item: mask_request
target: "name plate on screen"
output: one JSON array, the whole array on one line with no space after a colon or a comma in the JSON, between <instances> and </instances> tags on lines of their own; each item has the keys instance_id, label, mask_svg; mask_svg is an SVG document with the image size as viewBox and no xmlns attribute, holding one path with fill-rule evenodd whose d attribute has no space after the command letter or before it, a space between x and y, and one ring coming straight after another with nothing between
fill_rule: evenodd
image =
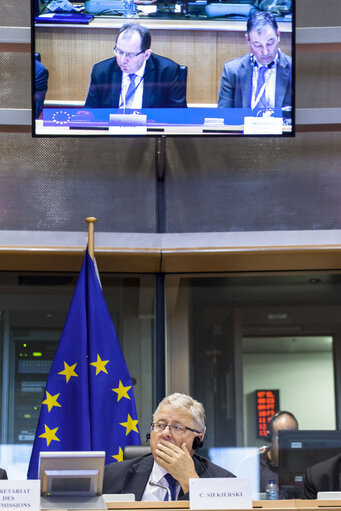
<instances>
[{"instance_id":1,"label":"name plate on screen","mask_svg":"<svg viewBox=\"0 0 341 511\"><path fill-rule=\"evenodd\" d=\"M23 481L25 480L16 481L0 480L0 510L26 510L30 509L35 511L40 509L40 480L35 480Z\"/></svg>"},{"instance_id":2,"label":"name plate on screen","mask_svg":"<svg viewBox=\"0 0 341 511\"><path fill-rule=\"evenodd\" d=\"M275 135L281 135L283 130L283 122L281 117L263 116L265 117L244 117L244 134L249 135L261 134Z\"/></svg>"},{"instance_id":3,"label":"name plate on screen","mask_svg":"<svg viewBox=\"0 0 341 511\"><path fill-rule=\"evenodd\" d=\"M195 479L190 479L190 509L243 509L252 508L252 504L251 485L249 479L229 478L197 478Z\"/></svg>"}]
</instances>

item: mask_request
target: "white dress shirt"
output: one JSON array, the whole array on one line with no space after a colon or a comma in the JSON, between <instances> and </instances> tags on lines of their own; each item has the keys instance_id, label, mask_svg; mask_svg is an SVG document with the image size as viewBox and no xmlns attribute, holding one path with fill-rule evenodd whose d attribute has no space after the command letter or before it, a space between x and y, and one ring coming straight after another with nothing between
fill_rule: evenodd
<instances>
[{"instance_id":1,"label":"white dress shirt","mask_svg":"<svg viewBox=\"0 0 341 511\"><path fill-rule=\"evenodd\" d=\"M269 108L274 108L275 106L276 79L278 56L278 52L275 58L273 66L268 68L265 73L265 94L266 102ZM255 97L257 86L258 76L259 72L259 68L262 65L255 60L255 65L253 66L252 81L252 86L251 109L256 108L258 103L259 98ZM259 93L259 97L263 96Z\"/></svg>"},{"instance_id":2,"label":"white dress shirt","mask_svg":"<svg viewBox=\"0 0 341 511\"><path fill-rule=\"evenodd\" d=\"M144 84L144 75L145 71L146 61L144 61L143 65L135 73L136 76L135 81L135 90L132 104L129 108L136 109L141 109L142 107L143 90ZM119 103L119 108L124 108L125 95L126 95L130 82L129 74L124 72L122 74L121 91Z\"/></svg>"},{"instance_id":3,"label":"white dress shirt","mask_svg":"<svg viewBox=\"0 0 341 511\"><path fill-rule=\"evenodd\" d=\"M167 470L160 466L154 461L152 470L149 477L144 493L143 493L141 501L163 501L168 493L167 490L150 484L150 481L154 482L168 488L168 483L164 476L168 473ZM179 483L176 483L176 499L178 496L181 488Z\"/></svg>"}]
</instances>

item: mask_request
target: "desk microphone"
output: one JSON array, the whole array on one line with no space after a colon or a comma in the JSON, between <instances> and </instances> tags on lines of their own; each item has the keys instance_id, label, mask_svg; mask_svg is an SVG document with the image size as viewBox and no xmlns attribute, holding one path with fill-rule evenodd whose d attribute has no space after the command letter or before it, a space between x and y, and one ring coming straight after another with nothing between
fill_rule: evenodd
<instances>
[{"instance_id":1,"label":"desk microphone","mask_svg":"<svg viewBox=\"0 0 341 511\"><path fill-rule=\"evenodd\" d=\"M150 480L149 483L152 486L158 487L167 490L168 494L168 500L171 501L172 501L171 493L169 488L168 487L155 482L155 481Z\"/></svg>"}]
</instances>

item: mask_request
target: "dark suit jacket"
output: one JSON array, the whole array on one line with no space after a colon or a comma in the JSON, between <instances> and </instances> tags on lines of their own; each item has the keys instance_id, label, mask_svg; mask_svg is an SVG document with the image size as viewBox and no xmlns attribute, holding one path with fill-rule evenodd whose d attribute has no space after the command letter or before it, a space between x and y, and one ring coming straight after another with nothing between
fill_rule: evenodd
<instances>
[{"instance_id":1,"label":"dark suit jacket","mask_svg":"<svg viewBox=\"0 0 341 511\"><path fill-rule=\"evenodd\" d=\"M253 68L251 64L250 53L231 61L225 62L221 78L220 88L218 94L218 107L225 108L250 108L252 84L252 72ZM279 51L279 58L276 75L275 107L279 108L292 105L291 77L292 65L292 58Z\"/></svg>"},{"instance_id":2,"label":"dark suit jacket","mask_svg":"<svg viewBox=\"0 0 341 511\"><path fill-rule=\"evenodd\" d=\"M0 479L8 479L7 474L5 470L0 468Z\"/></svg>"},{"instance_id":3,"label":"dark suit jacket","mask_svg":"<svg viewBox=\"0 0 341 511\"><path fill-rule=\"evenodd\" d=\"M152 454L149 454L144 456L121 462L111 463L105 467L103 489L103 493L134 493L137 501L141 500L152 469L154 460ZM194 454L193 458L196 471L199 476L208 478L213 477L235 477L233 474L198 455ZM182 489L177 500L189 500L189 494L183 494Z\"/></svg>"},{"instance_id":4,"label":"dark suit jacket","mask_svg":"<svg viewBox=\"0 0 341 511\"><path fill-rule=\"evenodd\" d=\"M152 53L146 64L143 85L143 91L142 108L186 108L186 87L180 77L180 66L168 58L162 57ZM85 104L85 108L118 108L121 89L122 72L116 62L116 58L111 58L94 65L91 74L90 84Z\"/></svg>"},{"instance_id":5,"label":"dark suit jacket","mask_svg":"<svg viewBox=\"0 0 341 511\"><path fill-rule=\"evenodd\" d=\"M42 110L45 97L48 87L48 79L49 73L46 68L39 60L35 59L35 88L34 86L35 92L35 119L39 118L39 116Z\"/></svg>"},{"instance_id":6,"label":"dark suit jacket","mask_svg":"<svg viewBox=\"0 0 341 511\"><path fill-rule=\"evenodd\" d=\"M310 499L317 499L317 492L322 491L341 491L341 454L335 456L312 466L307 469L304 482L304 488L305 498Z\"/></svg>"}]
</instances>

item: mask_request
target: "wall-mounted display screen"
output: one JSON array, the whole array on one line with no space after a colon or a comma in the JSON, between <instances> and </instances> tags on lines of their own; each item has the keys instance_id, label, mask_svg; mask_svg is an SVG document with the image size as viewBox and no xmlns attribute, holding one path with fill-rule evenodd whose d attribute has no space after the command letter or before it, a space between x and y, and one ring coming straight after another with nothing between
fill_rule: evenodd
<instances>
[{"instance_id":1,"label":"wall-mounted display screen","mask_svg":"<svg viewBox=\"0 0 341 511\"><path fill-rule=\"evenodd\" d=\"M83 1L57 0L33 0L32 17L33 31L33 134L39 136L58 135L83 136L95 135L132 136L184 135L199 136L226 135L266 135L289 136L294 134L294 54L294 0L252 0L248 1L186 0L87 0Z\"/></svg>"}]
</instances>

